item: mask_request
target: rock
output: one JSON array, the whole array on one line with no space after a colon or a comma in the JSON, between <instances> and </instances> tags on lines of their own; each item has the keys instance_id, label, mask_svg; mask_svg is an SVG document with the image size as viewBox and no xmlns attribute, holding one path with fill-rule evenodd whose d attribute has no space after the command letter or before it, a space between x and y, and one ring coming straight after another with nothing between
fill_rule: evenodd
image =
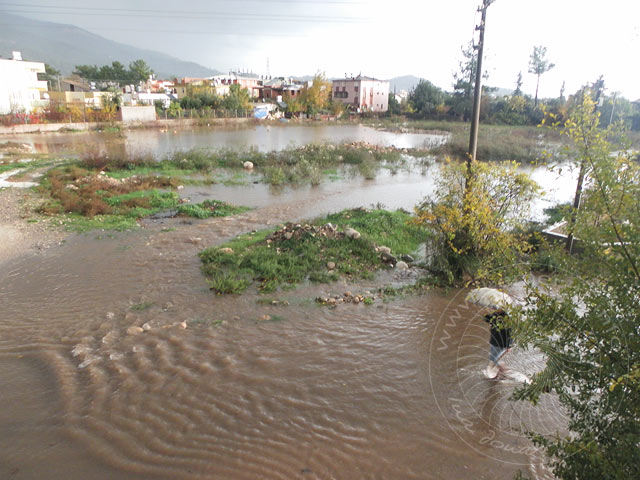
<instances>
[{"instance_id":1,"label":"rock","mask_svg":"<svg viewBox=\"0 0 640 480\"><path fill-rule=\"evenodd\" d=\"M284 236L286 240L290 240L293 236L293 233L291 232L286 232L284 235Z\"/></svg>"},{"instance_id":2,"label":"rock","mask_svg":"<svg viewBox=\"0 0 640 480\"><path fill-rule=\"evenodd\" d=\"M140 327L134 326L132 326L127 329L127 334L130 335L136 335L144 332L144 330Z\"/></svg>"},{"instance_id":3,"label":"rock","mask_svg":"<svg viewBox=\"0 0 640 480\"><path fill-rule=\"evenodd\" d=\"M184 189L184 185L179 185L178 184L177 189L180 190Z\"/></svg>"},{"instance_id":4,"label":"rock","mask_svg":"<svg viewBox=\"0 0 640 480\"><path fill-rule=\"evenodd\" d=\"M198 237L190 237L187 241L192 244L199 244L202 240L202 238Z\"/></svg>"},{"instance_id":5,"label":"rock","mask_svg":"<svg viewBox=\"0 0 640 480\"><path fill-rule=\"evenodd\" d=\"M115 314L112 312L107 312L106 314L106 318L110 320L114 318L115 318Z\"/></svg>"},{"instance_id":6,"label":"rock","mask_svg":"<svg viewBox=\"0 0 640 480\"><path fill-rule=\"evenodd\" d=\"M350 297L352 296L352 292L350 291L346 291L344 294L345 297Z\"/></svg>"},{"instance_id":7,"label":"rock","mask_svg":"<svg viewBox=\"0 0 640 480\"><path fill-rule=\"evenodd\" d=\"M253 163L249 161L245 161L243 164L243 167L248 170L250 170L254 168L254 164Z\"/></svg>"},{"instance_id":8,"label":"rock","mask_svg":"<svg viewBox=\"0 0 640 480\"><path fill-rule=\"evenodd\" d=\"M395 266L398 270L406 270L409 268L407 263L403 261L398 261Z\"/></svg>"},{"instance_id":9,"label":"rock","mask_svg":"<svg viewBox=\"0 0 640 480\"><path fill-rule=\"evenodd\" d=\"M360 299L359 296L357 296L353 298L353 302L354 304L358 304L360 303Z\"/></svg>"},{"instance_id":10,"label":"rock","mask_svg":"<svg viewBox=\"0 0 640 480\"><path fill-rule=\"evenodd\" d=\"M148 331L152 329L151 325L147 322L142 325L142 330L144 331Z\"/></svg>"},{"instance_id":11,"label":"rock","mask_svg":"<svg viewBox=\"0 0 640 480\"><path fill-rule=\"evenodd\" d=\"M346 228L344 232L346 236L353 239L357 239L360 238L361 234L356 230L352 228Z\"/></svg>"},{"instance_id":12,"label":"rock","mask_svg":"<svg viewBox=\"0 0 640 480\"><path fill-rule=\"evenodd\" d=\"M228 254L232 254L234 253L233 249L228 247L226 247L219 249L220 254L221 253Z\"/></svg>"},{"instance_id":13,"label":"rock","mask_svg":"<svg viewBox=\"0 0 640 480\"><path fill-rule=\"evenodd\" d=\"M407 254L404 254L400 256L400 258L401 260L407 263L414 263L415 261L415 260L412 256Z\"/></svg>"},{"instance_id":14,"label":"rock","mask_svg":"<svg viewBox=\"0 0 640 480\"><path fill-rule=\"evenodd\" d=\"M178 325L180 328L185 329L187 328L187 324L184 320L182 323L181 321Z\"/></svg>"},{"instance_id":15,"label":"rock","mask_svg":"<svg viewBox=\"0 0 640 480\"><path fill-rule=\"evenodd\" d=\"M397 263L397 258L394 256L390 254L382 253L381 256L382 261L389 264L394 265Z\"/></svg>"},{"instance_id":16,"label":"rock","mask_svg":"<svg viewBox=\"0 0 640 480\"><path fill-rule=\"evenodd\" d=\"M378 252L390 255L391 254L391 250L389 247L383 246L379 246L378 248Z\"/></svg>"},{"instance_id":17,"label":"rock","mask_svg":"<svg viewBox=\"0 0 640 480\"><path fill-rule=\"evenodd\" d=\"M336 266L337 265L333 262L328 262L327 264L327 268L330 270L334 270Z\"/></svg>"},{"instance_id":18,"label":"rock","mask_svg":"<svg viewBox=\"0 0 640 480\"><path fill-rule=\"evenodd\" d=\"M261 317L260 318L261 321L267 321L271 320L272 317L270 315L266 314Z\"/></svg>"}]
</instances>

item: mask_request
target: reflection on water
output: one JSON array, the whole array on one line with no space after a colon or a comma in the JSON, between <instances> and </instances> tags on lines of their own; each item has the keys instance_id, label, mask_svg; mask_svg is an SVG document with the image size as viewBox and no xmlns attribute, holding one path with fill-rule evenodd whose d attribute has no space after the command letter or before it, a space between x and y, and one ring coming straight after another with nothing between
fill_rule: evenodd
<instances>
[{"instance_id":1,"label":"reflection on water","mask_svg":"<svg viewBox=\"0 0 640 480\"><path fill-rule=\"evenodd\" d=\"M429 148L446 141L446 136L440 134L384 132L360 125L322 125L308 126L246 125L235 128L202 128L171 130L130 130L119 133L109 133L91 132L26 135L6 138L33 145L38 153L59 153L71 150L82 151L89 143L93 145L124 145L129 152L152 152L159 156L178 150L186 150L194 148L226 148L242 150L252 148L262 151L272 151L301 146L311 143L341 143L358 141L383 146L394 146L398 148Z\"/></svg>"},{"instance_id":2,"label":"reflection on water","mask_svg":"<svg viewBox=\"0 0 640 480\"><path fill-rule=\"evenodd\" d=\"M151 228L110 235L93 233L72 238L64 245L1 265L0 381L0 478L96 479L117 478L155 479L428 478L511 478L518 469L533 470L540 479L539 456L522 434L523 427L552 431L562 422L552 401L537 408L506 400L515 385L484 380L488 334L479 309L460 304L458 292L411 297L375 305L344 305L332 310L314 305L313 297L372 288L374 284L305 285L296 290L276 294L291 305L265 306L257 294L217 297L210 292L199 269L198 251L241 233L286 221L311 217L346 207L382 202L391 207L410 207L432 190L438 164L419 171L381 172L375 180L348 177L316 187L287 188L277 192L264 185L187 187L180 193L195 202L210 197L253 206L253 210L237 216L180 224L176 230ZM514 352L509 362L527 373L540 367L541 358L529 352ZM135 132L142 137L165 138L158 132ZM177 148L175 142L157 149ZM259 320L267 313L274 321Z\"/></svg>"}]
</instances>

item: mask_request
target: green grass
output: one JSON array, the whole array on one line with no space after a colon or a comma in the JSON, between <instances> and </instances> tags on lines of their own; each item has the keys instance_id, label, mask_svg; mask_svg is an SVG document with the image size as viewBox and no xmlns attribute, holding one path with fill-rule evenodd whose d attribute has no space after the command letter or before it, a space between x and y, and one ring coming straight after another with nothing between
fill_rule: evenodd
<instances>
[{"instance_id":1,"label":"green grass","mask_svg":"<svg viewBox=\"0 0 640 480\"><path fill-rule=\"evenodd\" d=\"M251 208L240 206L234 206L224 202L215 200L206 200L199 204L184 204L179 206L177 210L179 215L189 216L201 219L216 217L230 216L248 211Z\"/></svg>"},{"instance_id":2,"label":"green grass","mask_svg":"<svg viewBox=\"0 0 640 480\"><path fill-rule=\"evenodd\" d=\"M24 169L27 165L28 164L20 163L6 163L4 164L0 164L0 173L3 173L7 171L15 170L20 169Z\"/></svg>"},{"instance_id":3,"label":"green grass","mask_svg":"<svg viewBox=\"0 0 640 480\"><path fill-rule=\"evenodd\" d=\"M152 302L140 302L142 303L135 304L130 307L131 310L136 311L141 311L146 310L152 307L155 304Z\"/></svg>"},{"instance_id":4,"label":"green grass","mask_svg":"<svg viewBox=\"0 0 640 480\"><path fill-rule=\"evenodd\" d=\"M319 144L312 144L301 147L293 147L281 151L263 152L253 149L241 151L201 148L174 152L161 159L149 154L129 154L116 150L104 153L96 151L89 151L83 156L78 165L89 170L98 171L104 170L108 176L118 179L137 177L161 176L170 177L183 183L212 183L221 182L227 185L247 185L249 181L248 176L245 172L238 172L248 160L253 163L256 174L260 175L261 181L275 186L308 184L317 186L326 178L335 179L340 167L349 167L366 178L375 178L378 167L404 163L404 159L400 153L392 149L381 149L363 145L345 145L339 146Z\"/></svg>"},{"instance_id":5,"label":"green grass","mask_svg":"<svg viewBox=\"0 0 640 480\"><path fill-rule=\"evenodd\" d=\"M345 227L351 227L364 234L378 245L384 245L391 248L392 252L400 254L409 254L415 251L421 243L425 242L427 235L422 227L406 222L413 217L403 210L391 211L380 209L371 210L359 209L351 209L327 216L325 221Z\"/></svg>"},{"instance_id":6,"label":"green grass","mask_svg":"<svg viewBox=\"0 0 640 480\"><path fill-rule=\"evenodd\" d=\"M241 292L254 283L261 292L272 292L281 287L293 286L308 280L313 282L326 283L338 280L342 275L354 278L371 278L375 269L386 268L375 249L377 243L389 246L395 254L410 253L425 240L426 232L421 228L412 224L410 214L400 211L392 212L381 210L368 211L359 209L345 211L314 221L314 227L298 229L292 225L286 226L286 230L265 230L252 235L243 235L219 247L211 247L201 252L202 267L211 289L220 294ZM348 227L356 228L362 235L359 239L351 239L341 235L325 235L321 226L329 222L334 223L341 229ZM328 271L327 262L335 262L335 269ZM292 238L286 239L285 232L295 232ZM231 248L234 252L221 251L224 247Z\"/></svg>"},{"instance_id":7,"label":"green grass","mask_svg":"<svg viewBox=\"0 0 640 480\"><path fill-rule=\"evenodd\" d=\"M79 233L89 232L95 230L102 230L125 231L134 229L138 227L137 219L115 215L97 215L90 218L77 214L68 214L61 217L62 224L67 230Z\"/></svg>"}]
</instances>

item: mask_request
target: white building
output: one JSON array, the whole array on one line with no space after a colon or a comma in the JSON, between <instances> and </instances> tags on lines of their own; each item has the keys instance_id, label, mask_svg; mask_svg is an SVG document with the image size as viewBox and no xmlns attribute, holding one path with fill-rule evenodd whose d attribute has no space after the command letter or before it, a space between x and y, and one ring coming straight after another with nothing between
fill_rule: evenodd
<instances>
[{"instance_id":1,"label":"white building","mask_svg":"<svg viewBox=\"0 0 640 480\"><path fill-rule=\"evenodd\" d=\"M389 82L359 75L356 77L346 78L332 81L332 94L333 98L340 101L345 104L350 106L359 112L369 111L370 112L384 112L388 111Z\"/></svg>"},{"instance_id":2,"label":"white building","mask_svg":"<svg viewBox=\"0 0 640 480\"><path fill-rule=\"evenodd\" d=\"M22 61L20 52L13 52L13 59L4 59L0 58L0 114L17 113L30 113L36 108L42 106L41 97L41 93L47 92L47 82L38 80L37 73L45 73L45 67L44 63Z\"/></svg>"}]
</instances>

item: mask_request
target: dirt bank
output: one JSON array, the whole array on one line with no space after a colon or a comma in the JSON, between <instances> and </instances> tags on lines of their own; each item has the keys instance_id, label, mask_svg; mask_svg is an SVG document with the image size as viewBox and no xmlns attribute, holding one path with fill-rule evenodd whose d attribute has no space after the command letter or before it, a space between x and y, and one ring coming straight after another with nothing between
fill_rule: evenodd
<instances>
[{"instance_id":1,"label":"dirt bank","mask_svg":"<svg viewBox=\"0 0 640 480\"><path fill-rule=\"evenodd\" d=\"M8 260L25 254L38 252L62 241L69 234L53 228L49 219L35 215L33 210L37 200L36 196L28 190L13 188L0 189L0 265Z\"/></svg>"}]
</instances>

